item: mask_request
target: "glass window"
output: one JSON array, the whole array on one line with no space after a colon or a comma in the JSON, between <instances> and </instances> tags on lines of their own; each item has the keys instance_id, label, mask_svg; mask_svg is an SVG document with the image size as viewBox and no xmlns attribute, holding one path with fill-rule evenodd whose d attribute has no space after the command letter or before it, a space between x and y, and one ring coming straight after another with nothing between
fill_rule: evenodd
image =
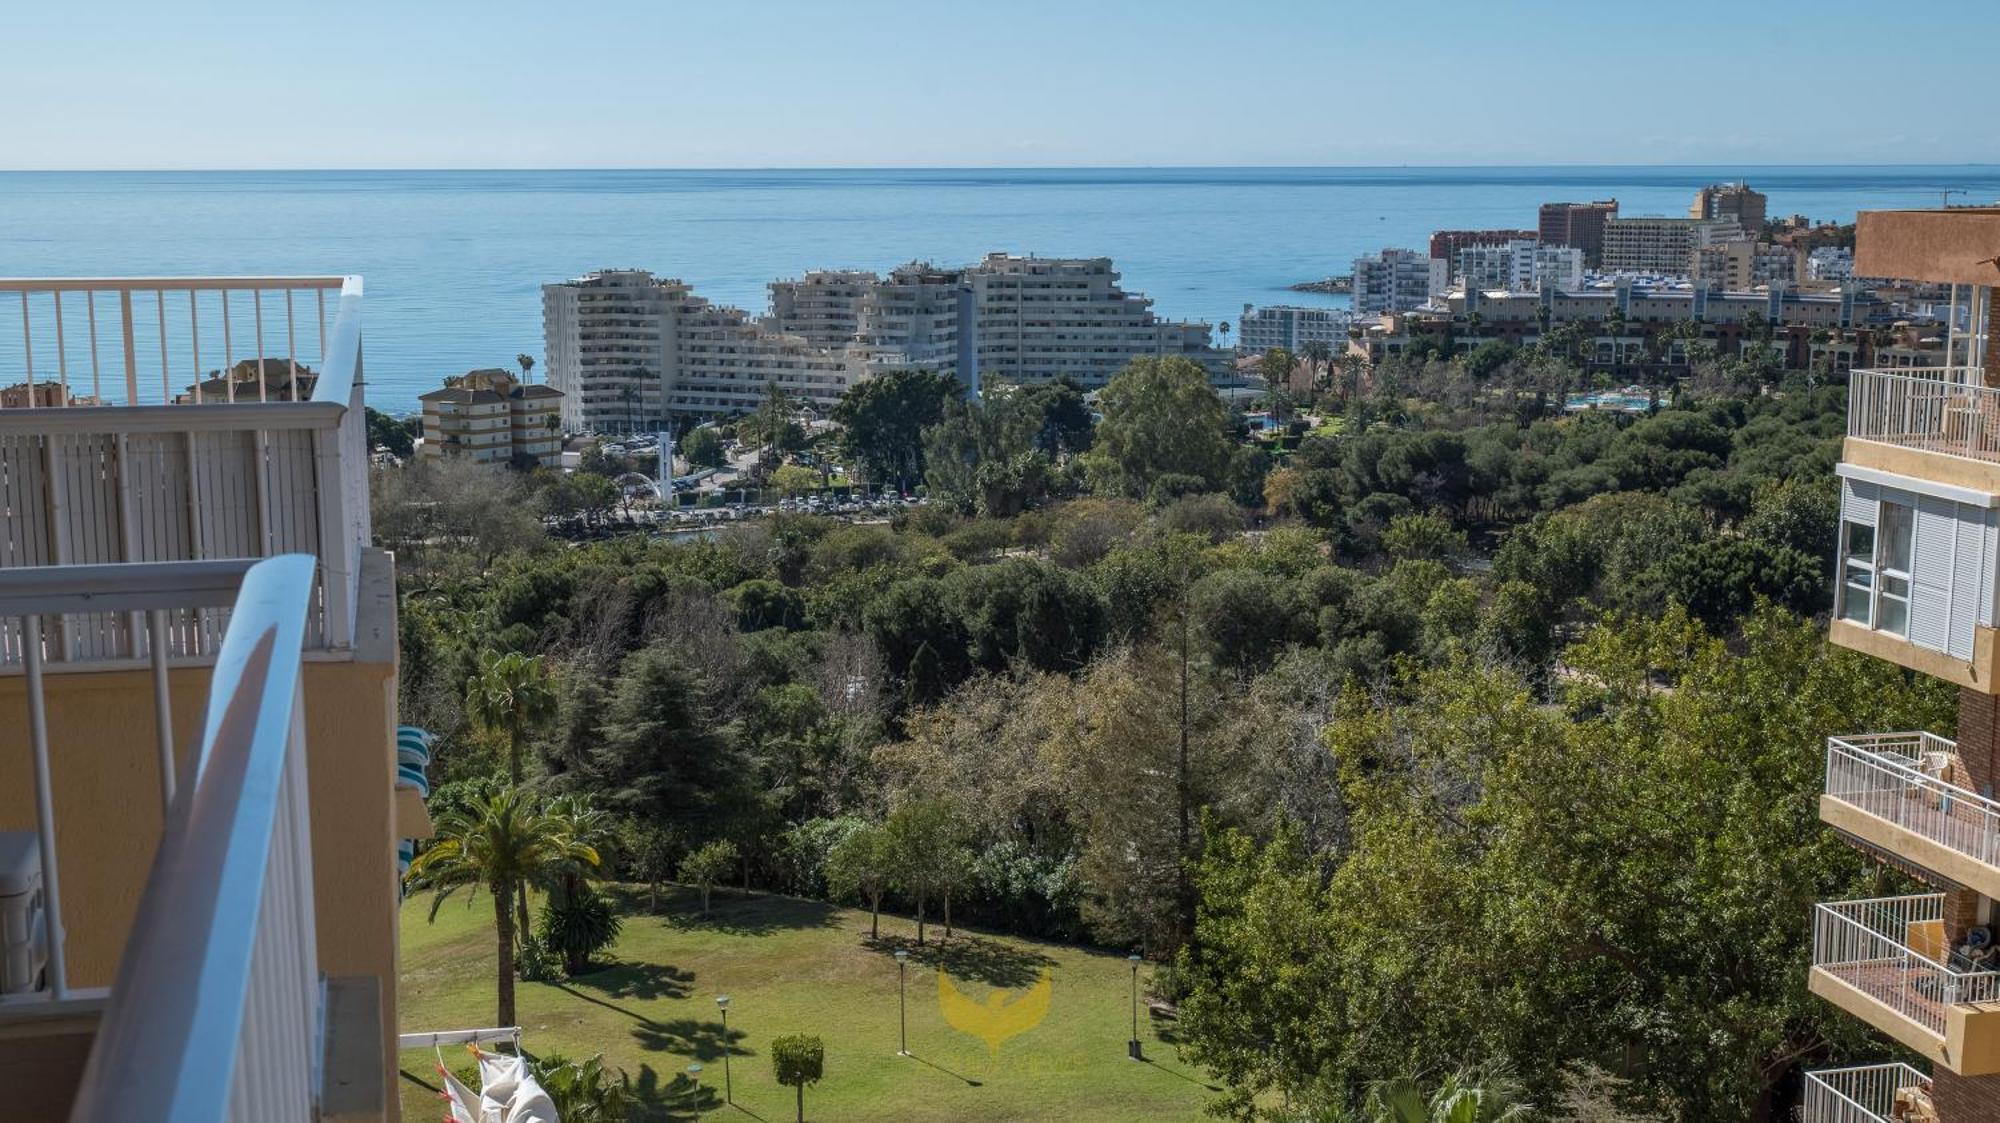
<instances>
[{"instance_id":1,"label":"glass window","mask_svg":"<svg viewBox=\"0 0 2000 1123\"><path fill-rule=\"evenodd\" d=\"M1874 554L1874 527L1865 524L1854 522L1846 522L1845 552L1849 557L1872 561Z\"/></svg>"}]
</instances>

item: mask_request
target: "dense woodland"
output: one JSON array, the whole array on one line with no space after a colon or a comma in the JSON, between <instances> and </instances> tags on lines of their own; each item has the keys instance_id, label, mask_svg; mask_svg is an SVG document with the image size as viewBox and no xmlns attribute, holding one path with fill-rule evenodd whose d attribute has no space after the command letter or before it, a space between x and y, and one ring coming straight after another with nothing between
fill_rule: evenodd
<instances>
[{"instance_id":1,"label":"dense woodland","mask_svg":"<svg viewBox=\"0 0 2000 1123\"><path fill-rule=\"evenodd\" d=\"M1476 361L1419 356L1366 373L1311 355L1312 393L1270 402L1279 431L1254 437L1191 363L1138 360L1089 404L1073 385L997 389L970 404L942 377L898 374L861 384L814 440L773 410L737 421L729 435L768 446L767 472L843 465L863 479L923 488L929 503L873 526L789 512L684 543L636 533L577 544L552 538L541 515L614 504L597 482L426 463L379 473L377 531L400 556L403 719L440 733L432 809L476 808L518 768L533 799L580 795L595 805L604 873L630 882L724 881L1146 954L1177 1013L1180 1048L1228 1088L1215 1107L1230 1118L1339 1119L1381 1080L1506 1071L1534 1102L1589 1120L1772 1118L1793 1100L1802 1067L1883 1056L1888 1048L1805 990L1811 903L1892 890L1894 881L1816 822L1824 736L1849 731L1953 727L1952 696L1936 683L1825 646L1845 391L1836 377L1713 364L1643 417L1553 410L1577 375L1558 354L1488 354Z\"/></svg>"}]
</instances>

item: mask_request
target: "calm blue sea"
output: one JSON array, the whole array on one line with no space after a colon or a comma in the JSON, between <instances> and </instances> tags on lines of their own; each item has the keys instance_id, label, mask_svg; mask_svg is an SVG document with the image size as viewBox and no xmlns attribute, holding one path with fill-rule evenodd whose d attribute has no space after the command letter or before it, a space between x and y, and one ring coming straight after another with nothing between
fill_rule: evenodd
<instances>
[{"instance_id":1,"label":"calm blue sea","mask_svg":"<svg viewBox=\"0 0 2000 1123\"><path fill-rule=\"evenodd\" d=\"M1849 222L1858 209L1936 204L1947 187L1966 190L1954 203L2000 200L2000 167L1563 167L1540 168L1110 169L0 173L0 275L360 273L367 277L367 361L373 403L400 412L446 375L541 352L539 284L603 266L637 266L686 279L709 298L762 311L767 281L815 267L887 268L912 259L965 263L991 250L1114 257L1129 288L1149 294L1166 317L1235 320L1244 303L1341 301L1285 292L1287 283L1345 272L1353 255L1389 246L1421 247L1434 227L1534 227L1539 202L1617 196L1624 214L1683 214L1698 185L1741 178L1769 194L1771 213Z\"/></svg>"}]
</instances>

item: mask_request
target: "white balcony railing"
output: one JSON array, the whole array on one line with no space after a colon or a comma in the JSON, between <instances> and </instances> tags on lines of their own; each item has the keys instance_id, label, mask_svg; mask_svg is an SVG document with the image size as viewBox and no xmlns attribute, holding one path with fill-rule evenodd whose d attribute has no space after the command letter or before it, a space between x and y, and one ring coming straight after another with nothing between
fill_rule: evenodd
<instances>
[{"instance_id":1,"label":"white balcony railing","mask_svg":"<svg viewBox=\"0 0 2000 1123\"><path fill-rule=\"evenodd\" d=\"M1942 893L1822 904L1814 912L1813 965L1937 1035L1944 1035L1948 1006L2000 1001L2000 973L1982 970L1962 970L1948 965L1953 953L1945 944L1942 921Z\"/></svg>"},{"instance_id":2,"label":"white balcony railing","mask_svg":"<svg viewBox=\"0 0 2000 1123\"><path fill-rule=\"evenodd\" d=\"M1847 436L1987 461L2000 461L2000 390L1985 387L1982 368L1969 366L1850 371Z\"/></svg>"},{"instance_id":3,"label":"white balcony railing","mask_svg":"<svg viewBox=\"0 0 2000 1123\"><path fill-rule=\"evenodd\" d=\"M1930 1104L1931 1078L1906 1063L1882 1064L1807 1072L1801 1123L1895 1123L1899 1121L1935 1118L1918 1112Z\"/></svg>"},{"instance_id":4,"label":"white balcony railing","mask_svg":"<svg viewBox=\"0 0 2000 1123\"><path fill-rule=\"evenodd\" d=\"M75 1008L103 1011L71 1117L96 1121L176 1120L186 1123L313 1118L323 1005L317 959L301 682L301 660L314 582L312 558L290 555L253 563L168 563L99 568L85 591L63 570L0 570L0 612L16 618L31 639L50 615L81 607L137 611L151 618L190 607L232 603L231 622L217 650L199 741L186 769L176 769L165 663L155 665L155 753L124 739L51 749L41 647L25 647L29 745L33 756L47 956L43 989L0 1001L0 1018ZM159 775L164 827L109 993L72 988L64 953L62 855L58 852L51 765L80 752L133 754L124 767L137 777Z\"/></svg>"},{"instance_id":5,"label":"white balcony railing","mask_svg":"<svg viewBox=\"0 0 2000 1123\"><path fill-rule=\"evenodd\" d=\"M311 555L320 562L308 641L313 647L344 648L352 645L361 553L368 543L367 452L360 325L363 289L360 277L73 279L0 280L0 568ZM49 663L138 661L142 656L136 618L88 611L47 622L44 656ZM207 609L177 618L167 641L176 660L210 660L226 625L225 611ZM24 637L0 620L0 668L20 668ZM19 318L4 314L6 303L18 295Z\"/></svg>"},{"instance_id":6,"label":"white balcony railing","mask_svg":"<svg viewBox=\"0 0 2000 1123\"><path fill-rule=\"evenodd\" d=\"M1828 738L1825 794L1987 865L2000 866L2000 803L1953 782L1956 742L1927 733L1908 732Z\"/></svg>"}]
</instances>

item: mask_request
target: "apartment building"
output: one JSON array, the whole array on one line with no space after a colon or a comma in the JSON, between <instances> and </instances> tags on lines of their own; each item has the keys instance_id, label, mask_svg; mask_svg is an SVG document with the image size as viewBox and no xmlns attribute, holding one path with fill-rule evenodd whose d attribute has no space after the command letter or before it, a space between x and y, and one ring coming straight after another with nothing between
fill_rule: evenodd
<instances>
[{"instance_id":1,"label":"apartment building","mask_svg":"<svg viewBox=\"0 0 2000 1123\"><path fill-rule=\"evenodd\" d=\"M868 293L880 282L875 273L862 270L815 270L795 279L781 279L769 283L770 313L764 320L764 326L778 333L800 337L813 346L829 348L847 347L858 332L861 306Z\"/></svg>"},{"instance_id":2,"label":"apartment building","mask_svg":"<svg viewBox=\"0 0 2000 1123\"><path fill-rule=\"evenodd\" d=\"M1407 249L1386 248L1378 253L1354 259L1352 303L1356 314L1406 311L1423 305L1447 289L1448 263Z\"/></svg>"},{"instance_id":3,"label":"apartment building","mask_svg":"<svg viewBox=\"0 0 2000 1123\"><path fill-rule=\"evenodd\" d=\"M1734 220L1746 232L1754 236L1761 232L1766 218L1767 197L1739 182L1732 184L1709 185L1698 190L1689 209L1689 217L1696 219L1715 219L1724 218Z\"/></svg>"},{"instance_id":4,"label":"apartment building","mask_svg":"<svg viewBox=\"0 0 2000 1123\"><path fill-rule=\"evenodd\" d=\"M1854 251L1848 248L1827 246L1816 248L1807 253L1805 265L1807 281L1846 281L1854 278Z\"/></svg>"},{"instance_id":5,"label":"apartment building","mask_svg":"<svg viewBox=\"0 0 2000 1123\"><path fill-rule=\"evenodd\" d=\"M659 429L667 416L667 377L673 354L671 315L687 295L686 286L637 269L601 270L571 280L543 285L546 383L562 393L560 419L564 430L609 433L645 432Z\"/></svg>"},{"instance_id":6,"label":"apartment building","mask_svg":"<svg viewBox=\"0 0 2000 1123\"><path fill-rule=\"evenodd\" d=\"M1451 340L1462 350L1492 338L1521 347L1537 342L1548 329L1573 324L1588 327L1578 359L1593 368L1684 372L1692 358L1688 344L1698 338L1719 355L1734 355L1750 342L1769 343L1790 368L1838 371L1879 362L1903 363L1926 352L1916 342L1930 324L1912 324L1902 307L1850 285L1834 292L1800 292L1780 285L1761 291L1730 292L1708 283L1643 284L1622 278L1571 289L1550 287L1531 291L1458 289L1427 308L1368 323L1350 351L1375 362L1417 339ZM1475 331L1471 314L1480 316Z\"/></svg>"},{"instance_id":7,"label":"apartment building","mask_svg":"<svg viewBox=\"0 0 2000 1123\"><path fill-rule=\"evenodd\" d=\"M1694 251L1712 243L1740 236L1740 228L1735 219L1652 217L1612 217L1605 222L1601 267L1607 271L1688 276L1691 270Z\"/></svg>"},{"instance_id":8,"label":"apartment building","mask_svg":"<svg viewBox=\"0 0 2000 1123\"><path fill-rule=\"evenodd\" d=\"M1581 284L1584 276L1583 251L1577 247L1545 245L1533 240L1519 239L1499 244L1470 246L1459 250L1453 274L1459 287L1510 290L1537 290L1546 286L1573 288Z\"/></svg>"},{"instance_id":9,"label":"apartment building","mask_svg":"<svg viewBox=\"0 0 2000 1123\"><path fill-rule=\"evenodd\" d=\"M174 278L0 281L36 327L115 361L57 375L99 405L0 404L0 469L14 499L0 515L0 730L0 844L10 885L30 888L7 901L9 924L0 927L0 1074L10 1119L396 1120L398 840L430 832L419 797L396 787L397 624L393 557L371 546L359 277ZM312 393L295 401L208 397L198 403L142 374L132 355L166 347L163 367L201 370L188 338L220 339L224 293L243 299L248 288L267 306L325 307L317 333L303 315L292 362L320 372ZM106 302L163 308L190 336L164 341L102 312ZM27 333L0 351L0 379L27 372Z\"/></svg>"},{"instance_id":10,"label":"apartment building","mask_svg":"<svg viewBox=\"0 0 2000 1123\"><path fill-rule=\"evenodd\" d=\"M1189 358L1220 376L1226 368L1226 356L1211 346L1210 324L1163 320L1154 315L1151 298L1124 290L1110 258L1044 258L995 252L960 273L974 303L976 341L972 349L979 377L1018 383L1045 382L1068 376L1087 388L1100 387L1137 356L1179 356Z\"/></svg>"},{"instance_id":11,"label":"apartment building","mask_svg":"<svg viewBox=\"0 0 2000 1123\"><path fill-rule=\"evenodd\" d=\"M1504 246L1517 241L1535 242L1539 240L1538 232L1529 230L1441 230L1432 232L1428 245L1430 258L1445 260L1448 264L1447 284L1454 284L1460 280L1457 267L1460 253L1468 248Z\"/></svg>"},{"instance_id":12,"label":"apartment building","mask_svg":"<svg viewBox=\"0 0 2000 1123\"><path fill-rule=\"evenodd\" d=\"M1729 290L1747 290L1776 283L1791 284L1798 280L1798 253L1790 247L1742 237L1713 242L1694 250L1691 259L1690 278L1696 281L1712 281Z\"/></svg>"},{"instance_id":13,"label":"apartment building","mask_svg":"<svg viewBox=\"0 0 2000 1123\"><path fill-rule=\"evenodd\" d=\"M1619 215L1619 205L1616 199L1587 202L1554 202L1541 204L1538 215L1538 237L1543 244L1574 247L1583 251L1586 268L1595 269L1601 266L1606 223Z\"/></svg>"},{"instance_id":14,"label":"apartment building","mask_svg":"<svg viewBox=\"0 0 2000 1123\"><path fill-rule=\"evenodd\" d=\"M912 262L899 267L870 287L862 299L854 349L857 360L868 374L907 369L922 369L952 374L973 389L977 387L977 299L962 270L941 268L925 262Z\"/></svg>"},{"instance_id":15,"label":"apartment building","mask_svg":"<svg viewBox=\"0 0 2000 1123\"><path fill-rule=\"evenodd\" d=\"M554 466L561 458L561 391L544 384L524 384L505 369L487 368L448 378L443 388L420 395L424 436L418 451L428 457L468 459L475 462L527 466Z\"/></svg>"},{"instance_id":16,"label":"apartment building","mask_svg":"<svg viewBox=\"0 0 2000 1123\"><path fill-rule=\"evenodd\" d=\"M1345 349L1354 315L1345 309L1286 305L1255 306L1246 303L1238 322L1238 342L1236 350L1240 354L1260 354L1277 347L1297 354L1312 344L1323 344L1337 352Z\"/></svg>"},{"instance_id":17,"label":"apartment building","mask_svg":"<svg viewBox=\"0 0 2000 1123\"><path fill-rule=\"evenodd\" d=\"M1841 500L1831 642L1958 687L1956 738L1935 731L1829 730L1820 818L1846 841L1925 886L1922 892L1815 906L1810 990L1922 1057L1932 1073L1895 1061L1808 1075L1807 1123L1918 1119L1960 1123L2000 1119L2000 966L1993 953L2000 882L2000 680L1995 680L2000 573L2000 339L1991 329L2000 307L2000 277L1989 260L2000 240L2000 207L1864 213L1859 216L1854 268L1865 275L1903 277L1948 287L1955 306L1941 362L1926 368L1856 370L1850 377L1847 435L1838 466Z\"/></svg>"}]
</instances>

